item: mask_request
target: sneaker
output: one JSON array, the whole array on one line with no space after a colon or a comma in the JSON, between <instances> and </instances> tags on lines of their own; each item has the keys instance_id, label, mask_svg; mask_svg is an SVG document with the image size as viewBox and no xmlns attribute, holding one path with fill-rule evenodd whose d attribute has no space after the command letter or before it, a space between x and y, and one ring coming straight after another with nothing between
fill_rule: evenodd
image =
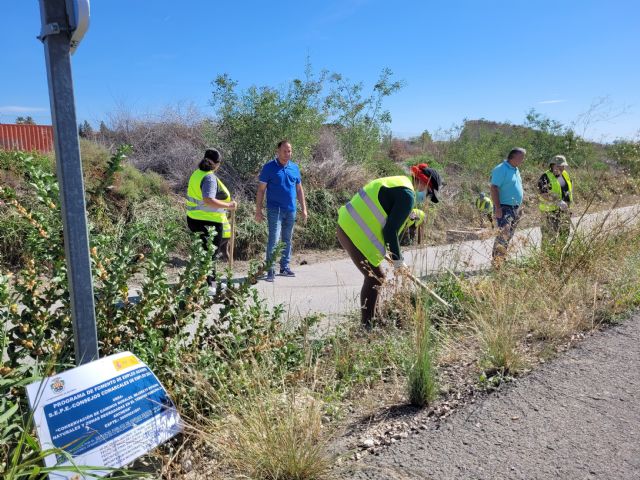
<instances>
[{"instance_id":1,"label":"sneaker","mask_svg":"<svg viewBox=\"0 0 640 480\"><path fill-rule=\"evenodd\" d=\"M275 278L275 272L272 270L270 270L265 277L265 281L270 282L274 282Z\"/></svg>"},{"instance_id":2,"label":"sneaker","mask_svg":"<svg viewBox=\"0 0 640 480\"><path fill-rule=\"evenodd\" d=\"M284 276L291 277L295 277L295 273L288 267L283 267L285 268L281 268L280 271L279 275Z\"/></svg>"}]
</instances>

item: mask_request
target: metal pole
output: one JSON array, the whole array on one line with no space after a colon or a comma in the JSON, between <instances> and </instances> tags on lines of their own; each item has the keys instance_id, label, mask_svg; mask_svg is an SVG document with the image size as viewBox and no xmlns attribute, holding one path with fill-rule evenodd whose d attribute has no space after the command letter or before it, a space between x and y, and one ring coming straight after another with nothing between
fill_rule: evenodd
<instances>
[{"instance_id":1,"label":"metal pole","mask_svg":"<svg viewBox=\"0 0 640 480\"><path fill-rule=\"evenodd\" d=\"M97 333L90 259L83 178L76 118L70 57L70 35L65 0L39 0L42 24L42 32L40 38L44 44L56 158L57 177L59 182L64 233L64 241L70 293L71 309L74 331L76 364L78 365L98 359Z\"/></svg>"}]
</instances>

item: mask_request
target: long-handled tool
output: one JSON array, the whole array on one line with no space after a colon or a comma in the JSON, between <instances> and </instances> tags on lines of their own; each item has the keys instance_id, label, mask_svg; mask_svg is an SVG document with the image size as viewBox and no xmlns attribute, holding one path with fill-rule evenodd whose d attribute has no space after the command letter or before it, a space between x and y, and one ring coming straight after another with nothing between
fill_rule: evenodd
<instances>
[{"instance_id":1,"label":"long-handled tool","mask_svg":"<svg viewBox=\"0 0 640 480\"><path fill-rule=\"evenodd\" d=\"M440 304L447 308L451 308L451 305L443 299L435 292L431 289L421 280L412 273L407 269L403 269L403 274L409 278L418 286L423 289L436 300ZM387 254L386 259L393 264L393 260Z\"/></svg>"},{"instance_id":2,"label":"long-handled tool","mask_svg":"<svg viewBox=\"0 0 640 480\"><path fill-rule=\"evenodd\" d=\"M230 211L230 222L231 236L228 251L229 267L233 269L234 257L235 235L235 210Z\"/></svg>"},{"instance_id":3,"label":"long-handled tool","mask_svg":"<svg viewBox=\"0 0 640 480\"><path fill-rule=\"evenodd\" d=\"M406 275L417 285L426 291L437 301L442 305L447 308L451 308L451 305L443 299L435 292L431 289L423 282L417 277L410 272L406 272Z\"/></svg>"}]
</instances>

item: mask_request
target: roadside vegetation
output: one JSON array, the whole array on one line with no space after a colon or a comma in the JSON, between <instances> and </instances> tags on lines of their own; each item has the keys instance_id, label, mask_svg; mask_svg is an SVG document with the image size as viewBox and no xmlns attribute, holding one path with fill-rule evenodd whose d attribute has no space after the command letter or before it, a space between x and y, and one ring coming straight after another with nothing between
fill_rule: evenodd
<instances>
[{"instance_id":1,"label":"roadside vegetation","mask_svg":"<svg viewBox=\"0 0 640 480\"><path fill-rule=\"evenodd\" d=\"M349 430L365 431L383 409L412 404L417 411L436 411L451 398L460 398L468 387L491 390L556 354L586 332L620 320L640 304L640 231L633 221L601 223L576 233L566 248L534 252L505 264L500 271L471 276L451 271L428 280L428 285L451 305L447 308L435 303L406 278L389 278L377 326L366 333L351 319L320 338L313 329L320 317L310 317L288 325L283 307L269 308L248 280L220 286L233 275L218 268L218 293L210 296L205 279L213 264L199 240L186 233L182 196L186 180L206 145L220 146L226 156L222 178L239 198L237 250L246 258L260 258L266 236L265 227L252 221L256 171L272 154L278 138L289 137L302 166L310 213L309 225L294 232L297 247L328 248L335 245L335 210L367 181L375 176L402 173L408 164L425 161L444 172L443 202L429 214L429 242L441 241L443 229L479 223L479 216L472 208L474 196L486 187L489 171L514 146L525 146L531 153L522 173L531 192L549 157L560 152L568 157L576 189L576 203L593 209L620 204L619 195L634 197L638 187L639 143L628 140L602 146L583 140L570 129L531 111L524 126L471 121L450 132L404 140L391 139L383 100L402 86L385 70L370 94L337 74L307 72L304 78L280 89L254 87L241 92L227 75L214 80L215 122L192 112L169 112L158 122L120 115L94 133L83 126L82 154L86 182L94 288L101 356L129 349L144 360L169 390L185 421L184 433L134 467L147 473L114 472L114 477L305 479L335 478L340 452L331 446ZM30 381L73 366L74 351L59 202L54 159L28 153L0 152L0 475L4 478L45 478L38 466L43 455L36 440L23 387ZM249 266L249 279L267 267L257 261ZM169 278L167 271L179 258L178 278ZM375 448L387 441L376 437L363 448ZM534 212L537 204L530 198L527 210Z\"/></svg>"}]
</instances>

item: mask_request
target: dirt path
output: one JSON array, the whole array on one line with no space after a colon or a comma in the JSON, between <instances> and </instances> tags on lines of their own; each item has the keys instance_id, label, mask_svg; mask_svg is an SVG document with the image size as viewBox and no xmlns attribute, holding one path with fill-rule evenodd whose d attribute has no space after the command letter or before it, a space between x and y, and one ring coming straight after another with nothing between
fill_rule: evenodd
<instances>
[{"instance_id":1,"label":"dirt path","mask_svg":"<svg viewBox=\"0 0 640 480\"><path fill-rule=\"evenodd\" d=\"M367 456L352 466L341 478L366 479L584 479L591 478L614 479L640 479L640 325L640 314L621 325L599 333L566 354L498 393L486 396L484 400L462 409L435 427L420 431L380 452L379 456Z\"/></svg>"}]
</instances>

